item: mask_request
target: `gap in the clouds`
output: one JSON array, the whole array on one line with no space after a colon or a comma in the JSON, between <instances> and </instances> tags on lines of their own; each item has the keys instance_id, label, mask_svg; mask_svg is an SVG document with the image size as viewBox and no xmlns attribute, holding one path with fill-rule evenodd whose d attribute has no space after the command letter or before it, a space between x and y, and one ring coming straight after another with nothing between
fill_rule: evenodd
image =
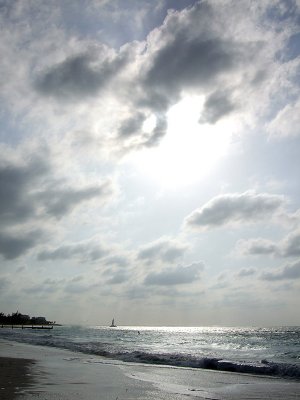
<instances>
[{"instance_id":1,"label":"gap in the clouds","mask_svg":"<svg viewBox=\"0 0 300 400\"><path fill-rule=\"evenodd\" d=\"M295 59L300 56L300 33L298 33L291 35L288 40L286 46L279 54L284 63Z\"/></svg>"},{"instance_id":2,"label":"gap in the clouds","mask_svg":"<svg viewBox=\"0 0 300 400\"><path fill-rule=\"evenodd\" d=\"M204 96L186 96L178 103L169 109L167 114L168 124L167 132L157 147L142 150L134 154L127 158L127 162L134 165L141 175L148 179L153 180L159 186L167 190L174 190L191 185L206 178L214 169L219 160L227 154L231 140L232 134L234 127L234 121L224 120L215 124L201 123L199 121L204 103ZM146 123L145 130L154 125L153 119L150 118Z\"/></svg>"},{"instance_id":3,"label":"gap in the clouds","mask_svg":"<svg viewBox=\"0 0 300 400\"><path fill-rule=\"evenodd\" d=\"M24 120L22 115L13 115L9 109L4 109L4 105L2 111L0 115L0 120L1 130L0 137L1 143L14 147L20 143L24 138L28 138L32 132L32 127Z\"/></svg>"}]
</instances>

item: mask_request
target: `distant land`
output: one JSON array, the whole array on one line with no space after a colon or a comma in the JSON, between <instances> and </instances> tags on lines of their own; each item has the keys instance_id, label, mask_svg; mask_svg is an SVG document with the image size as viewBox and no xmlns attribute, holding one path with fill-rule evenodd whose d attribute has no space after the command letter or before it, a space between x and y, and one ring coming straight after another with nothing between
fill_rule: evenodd
<instances>
[{"instance_id":1,"label":"distant land","mask_svg":"<svg viewBox=\"0 0 300 400\"><path fill-rule=\"evenodd\" d=\"M6 314L2 312L0 312L0 324L3 325L60 325L55 323L57 322L55 321L48 321L45 317L41 316L36 317L32 317L29 315L20 313L18 310L17 312L10 314Z\"/></svg>"}]
</instances>

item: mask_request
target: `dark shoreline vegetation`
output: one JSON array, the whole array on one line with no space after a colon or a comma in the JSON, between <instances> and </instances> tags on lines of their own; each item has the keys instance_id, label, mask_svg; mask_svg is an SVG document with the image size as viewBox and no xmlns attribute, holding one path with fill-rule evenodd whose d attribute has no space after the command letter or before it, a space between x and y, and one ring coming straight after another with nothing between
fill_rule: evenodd
<instances>
[{"instance_id":1,"label":"dark shoreline vegetation","mask_svg":"<svg viewBox=\"0 0 300 400\"><path fill-rule=\"evenodd\" d=\"M3 325L56 325L56 321L47 321L45 317L41 316L36 317L32 317L26 314L23 314L17 311L17 312L11 314L7 314L7 315L1 312L0 313L0 324Z\"/></svg>"}]
</instances>

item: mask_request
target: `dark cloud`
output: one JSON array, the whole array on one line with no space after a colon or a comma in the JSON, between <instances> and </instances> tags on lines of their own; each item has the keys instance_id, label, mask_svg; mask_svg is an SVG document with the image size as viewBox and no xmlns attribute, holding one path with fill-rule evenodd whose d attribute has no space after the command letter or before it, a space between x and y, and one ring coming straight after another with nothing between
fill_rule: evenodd
<instances>
[{"instance_id":1,"label":"dark cloud","mask_svg":"<svg viewBox=\"0 0 300 400\"><path fill-rule=\"evenodd\" d=\"M150 34L148 38L147 56L142 66L141 81L143 93L139 101L153 110L165 110L171 105L178 101L183 91L209 92L224 80L225 76L237 70L242 66L246 66L248 61L257 54L262 45L261 43L247 42L242 43L221 34L217 27L219 17L208 2L199 2L182 13L169 13L162 26ZM215 94L208 101L208 109L213 114L208 117L213 120L231 111L233 105L228 96Z\"/></svg>"},{"instance_id":2,"label":"dark cloud","mask_svg":"<svg viewBox=\"0 0 300 400\"><path fill-rule=\"evenodd\" d=\"M50 166L47 160L36 157L26 163L2 162L0 166L0 225L16 223L24 221L35 214L34 200L31 191L32 187L38 186L41 179L50 172Z\"/></svg>"},{"instance_id":3,"label":"dark cloud","mask_svg":"<svg viewBox=\"0 0 300 400\"><path fill-rule=\"evenodd\" d=\"M59 172L50 161L50 153L44 149L40 149L40 156L29 154L26 160L16 157L9 162L5 154L0 162L0 254L7 259L14 259L24 254L29 250L38 245L45 237L45 221L49 222L49 217L60 219L70 213L78 206L93 199L97 199L99 204L104 204L113 193L113 184L109 181L98 184L81 187L68 184L67 179L59 177ZM95 248L84 254L91 260L100 258L99 249ZM34 229L29 227L33 225L37 227Z\"/></svg>"},{"instance_id":4,"label":"dark cloud","mask_svg":"<svg viewBox=\"0 0 300 400\"><path fill-rule=\"evenodd\" d=\"M91 278L90 276L90 279L86 273L84 276L80 275L81 276L76 276L66 281L62 289L65 293L76 296L81 294L84 293L91 294L89 293L99 294L99 290L101 290L101 294L102 294L106 293L100 281ZM107 292L108 293L109 292L109 288Z\"/></svg>"},{"instance_id":5,"label":"dark cloud","mask_svg":"<svg viewBox=\"0 0 300 400\"><path fill-rule=\"evenodd\" d=\"M244 278L242 277L254 276L252 275L256 274L257 270L254 268L242 268L236 275L237 277L241 277Z\"/></svg>"},{"instance_id":6,"label":"dark cloud","mask_svg":"<svg viewBox=\"0 0 300 400\"><path fill-rule=\"evenodd\" d=\"M171 240L166 240L162 239L154 242L140 250L138 254L138 259L150 263L154 262L158 260L165 262L173 262L182 256L188 247L186 246Z\"/></svg>"},{"instance_id":7,"label":"dark cloud","mask_svg":"<svg viewBox=\"0 0 300 400\"><path fill-rule=\"evenodd\" d=\"M6 289L10 286L11 282L5 277L0 277L0 290L2 291Z\"/></svg>"},{"instance_id":8,"label":"dark cloud","mask_svg":"<svg viewBox=\"0 0 300 400\"><path fill-rule=\"evenodd\" d=\"M166 115L158 114L156 116L156 125L150 135L146 136L146 139L144 143L145 146L150 147L157 145L162 137L166 134L168 124L167 123L167 118L164 116Z\"/></svg>"},{"instance_id":9,"label":"dark cloud","mask_svg":"<svg viewBox=\"0 0 300 400\"><path fill-rule=\"evenodd\" d=\"M90 291L98 286L98 284L96 283L88 283L80 281L81 282L75 281L70 281L70 282L66 284L63 290L67 293L76 295L77 294L85 293Z\"/></svg>"},{"instance_id":10,"label":"dark cloud","mask_svg":"<svg viewBox=\"0 0 300 400\"><path fill-rule=\"evenodd\" d=\"M29 286L21 290L27 294L34 296L36 295L45 296L48 294L50 294L54 293L58 291L58 287L54 286L44 285L40 283L38 284Z\"/></svg>"},{"instance_id":11,"label":"dark cloud","mask_svg":"<svg viewBox=\"0 0 300 400\"><path fill-rule=\"evenodd\" d=\"M35 231L31 231L20 233L15 233L15 234L3 232L0 231L0 253L5 259L10 260L17 258L22 255L35 246L39 243L43 236L42 232L38 230L33 230Z\"/></svg>"},{"instance_id":12,"label":"dark cloud","mask_svg":"<svg viewBox=\"0 0 300 400\"><path fill-rule=\"evenodd\" d=\"M103 55L99 49L100 54L81 54L70 57L58 64L51 66L38 77L34 83L36 90L42 94L55 97L59 99L70 100L81 100L87 97L96 95L100 89L104 88L109 82L120 70L126 62L127 57L126 54L121 54L113 58Z\"/></svg>"},{"instance_id":13,"label":"dark cloud","mask_svg":"<svg viewBox=\"0 0 300 400\"><path fill-rule=\"evenodd\" d=\"M68 214L78 205L95 198L105 201L112 193L111 185L108 181L100 185L83 188L61 188L62 181L56 182L50 177L55 171L48 161L46 153L44 159L34 156L27 162L2 162L0 166L0 253L5 259L10 260L20 257L39 244L46 237L43 228L34 230L26 228L25 223L35 222L41 225L46 217L51 216L60 218ZM52 252L41 252L38 259L54 259L71 257L74 253L91 261L96 260L104 256L104 250L98 246L90 248L79 246L77 250L73 248L64 247Z\"/></svg>"},{"instance_id":14,"label":"dark cloud","mask_svg":"<svg viewBox=\"0 0 300 400\"><path fill-rule=\"evenodd\" d=\"M259 58L263 43L243 39L236 39L226 31L226 38L220 27L222 23L217 7L206 2L196 2L193 6L186 9L182 12L169 12L163 23L151 32L144 42L131 42L122 47L118 52L104 45L90 47L86 51L71 56L41 72L34 82L34 87L39 93L64 101L84 101L88 97L97 97L102 90L110 85L111 93L119 100L122 105L126 104L130 115L128 119L116 122L116 136L118 140L125 141L134 135L140 139L124 146L124 151L143 146L155 146L166 133L167 127L166 115L169 108L180 100L182 95L188 92L209 96L206 101L202 120L213 124L239 106L233 102L230 90L224 90L232 80L232 74L243 75L243 83L251 85L254 73L248 75L243 71L248 68L254 57ZM142 129L145 116L154 114L158 123L151 133L145 134ZM222 87L222 91L215 92L215 87Z\"/></svg>"},{"instance_id":15,"label":"dark cloud","mask_svg":"<svg viewBox=\"0 0 300 400\"><path fill-rule=\"evenodd\" d=\"M260 238L256 238L258 239L242 240L238 241L236 246L238 250L239 251L244 255L261 255L276 254L278 251L276 244L275 244L271 241L264 239Z\"/></svg>"},{"instance_id":16,"label":"dark cloud","mask_svg":"<svg viewBox=\"0 0 300 400\"><path fill-rule=\"evenodd\" d=\"M46 278L43 282L44 285L51 286L59 287L60 286L65 282L65 279L64 278L60 279Z\"/></svg>"},{"instance_id":17,"label":"dark cloud","mask_svg":"<svg viewBox=\"0 0 300 400\"><path fill-rule=\"evenodd\" d=\"M207 2L198 2L181 13L170 12L163 23L148 35L144 49L130 58L130 62L137 67L137 75L129 76L126 84L126 101L129 105L132 116L121 124L118 130L118 139L125 140L130 135L139 135L138 146L156 146L167 130L167 112L171 106L179 102L182 96L188 93L208 95L204 108L201 122L208 122L213 124L223 117L233 112L239 105L233 98L232 82L239 82L239 78L243 75L243 86L253 85L253 71L247 75L250 63L258 57L263 47L263 43L241 39L237 39L227 33L226 37L220 29L220 14ZM146 136L142 131L143 113L155 115L158 121L155 129ZM236 89L239 94L241 88L238 84ZM135 142L126 149L137 146ZM216 87L222 88L216 92Z\"/></svg>"},{"instance_id":18,"label":"dark cloud","mask_svg":"<svg viewBox=\"0 0 300 400\"><path fill-rule=\"evenodd\" d=\"M75 256L79 254L81 254L80 250L77 246L65 245L52 250L44 250L38 253L37 259L41 261L52 260L70 259Z\"/></svg>"},{"instance_id":19,"label":"dark cloud","mask_svg":"<svg viewBox=\"0 0 300 400\"><path fill-rule=\"evenodd\" d=\"M49 155L46 151L43 158L34 156L26 162L2 162L0 165L0 231L3 226L23 223L35 219L40 219L49 216L60 218L70 213L77 206L87 201L97 198L99 202L104 203L113 193L112 183L107 180L100 184L81 187L77 187L69 185L66 179L59 179L58 172L49 160Z\"/></svg>"},{"instance_id":20,"label":"dark cloud","mask_svg":"<svg viewBox=\"0 0 300 400\"><path fill-rule=\"evenodd\" d=\"M145 85L158 94L162 93L162 89L169 95L178 95L184 89L205 86L211 84L213 80L217 78L220 73L233 68L235 63L234 58L235 53L231 44L217 38L203 38L203 36L193 37L193 33L188 30L185 32L178 32L171 36L170 32L164 44L154 53L149 70L147 72L145 80Z\"/></svg>"},{"instance_id":21,"label":"dark cloud","mask_svg":"<svg viewBox=\"0 0 300 400\"><path fill-rule=\"evenodd\" d=\"M147 291L146 291L144 286L142 285L132 285L128 290L124 292L124 296L129 299L134 301L142 299L145 299L150 297L150 293Z\"/></svg>"},{"instance_id":22,"label":"dark cloud","mask_svg":"<svg viewBox=\"0 0 300 400\"><path fill-rule=\"evenodd\" d=\"M155 125L151 132L145 132L143 128L144 123L147 119L148 116L147 113L138 112L133 114L133 116L123 121L120 126L118 130L118 139L126 140L135 137L137 140L131 144L130 143L130 148L143 147L152 147L158 144L160 140L166 133L168 125L166 114L161 112L153 114L152 115L155 119Z\"/></svg>"},{"instance_id":23,"label":"dark cloud","mask_svg":"<svg viewBox=\"0 0 300 400\"><path fill-rule=\"evenodd\" d=\"M97 185L89 187L81 188L72 188L62 189L59 187L57 187L46 189L38 196L42 203L45 213L54 217L60 218L69 213L77 206L86 201L96 198L103 200L107 199L112 193L112 188L110 182L106 182L101 185Z\"/></svg>"},{"instance_id":24,"label":"dark cloud","mask_svg":"<svg viewBox=\"0 0 300 400\"><path fill-rule=\"evenodd\" d=\"M269 194L258 194L251 192L247 192L240 194L228 194L217 196L200 208L192 212L186 219L186 224L188 227L199 228L212 228L232 223L258 222L273 215L283 206L284 202L283 198L281 196Z\"/></svg>"},{"instance_id":25,"label":"dark cloud","mask_svg":"<svg viewBox=\"0 0 300 400\"><path fill-rule=\"evenodd\" d=\"M95 288L98 284L94 282L92 283L85 281L83 276L76 276L68 280L64 279L56 279L48 278L43 281L33 285L30 285L22 290L28 294L35 295L45 295L60 292L76 295L76 294L85 293Z\"/></svg>"},{"instance_id":26,"label":"dark cloud","mask_svg":"<svg viewBox=\"0 0 300 400\"><path fill-rule=\"evenodd\" d=\"M17 268L15 272L19 274L20 273L22 273L26 271L27 269L27 267L25 266L21 266Z\"/></svg>"},{"instance_id":27,"label":"dark cloud","mask_svg":"<svg viewBox=\"0 0 300 400\"><path fill-rule=\"evenodd\" d=\"M124 121L119 129L119 135L127 137L130 136L137 134L141 134L143 124L146 118L145 114L141 112L137 112L133 117L131 117Z\"/></svg>"},{"instance_id":28,"label":"dark cloud","mask_svg":"<svg viewBox=\"0 0 300 400\"><path fill-rule=\"evenodd\" d=\"M83 261L96 261L106 256L108 252L101 244L92 242L85 242L69 245L64 245L59 247L55 249L49 249L41 251L37 256L37 259L41 261L56 260L68 260L77 259Z\"/></svg>"},{"instance_id":29,"label":"dark cloud","mask_svg":"<svg viewBox=\"0 0 300 400\"><path fill-rule=\"evenodd\" d=\"M107 265L114 265L120 267L124 267L128 265L129 264L129 260L124 256L120 256L117 255L113 256L106 258L104 262L106 266Z\"/></svg>"},{"instance_id":30,"label":"dark cloud","mask_svg":"<svg viewBox=\"0 0 300 400\"><path fill-rule=\"evenodd\" d=\"M284 239L278 243L275 243L269 240L264 239L260 238L255 239L243 240L238 241L236 246L238 251L245 255L275 255L283 257L300 257L300 231L298 230L291 233Z\"/></svg>"},{"instance_id":31,"label":"dark cloud","mask_svg":"<svg viewBox=\"0 0 300 400\"><path fill-rule=\"evenodd\" d=\"M14 3L16 3L16 0L1 0L0 3L0 12L4 14L5 16L9 16L8 15L11 8L12 10Z\"/></svg>"},{"instance_id":32,"label":"dark cloud","mask_svg":"<svg viewBox=\"0 0 300 400\"><path fill-rule=\"evenodd\" d=\"M129 275L127 271L122 270L118 270L118 271L113 272L111 277L107 280L107 283L110 284L114 285L117 284L121 284L129 280L130 275Z\"/></svg>"},{"instance_id":33,"label":"dark cloud","mask_svg":"<svg viewBox=\"0 0 300 400\"><path fill-rule=\"evenodd\" d=\"M188 284L192 283L200 278L200 273L204 268L204 263L194 263L185 267L180 266L173 268L167 268L160 272L153 272L147 275L144 281L145 285L158 285L169 286L175 285Z\"/></svg>"},{"instance_id":34,"label":"dark cloud","mask_svg":"<svg viewBox=\"0 0 300 400\"><path fill-rule=\"evenodd\" d=\"M298 229L298 231L291 233L282 243L280 247L281 247L281 254L285 257L299 257L300 255L300 232Z\"/></svg>"},{"instance_id":35,"label":"dark cloud","mask_svg":"<svg viewBox=\"0 0 300 400\"><path fill-rule=\"evenodd\" d=\"M229 93L216 91L207 97L204 106L200 120L201 123L208 123L213 124L223 117L233 112L236 107L230 97Z\"/></svg>"},{"instance_id":36,"label":"dark cloud","mask_svg":"<svg viewBox=\"0 0 300 400\"><path fill-rule=\"evenodd\" d=\"M271 281L288 280L292 280L299 279L300 277L300 261L296 261L295 263L289 264L284 267L273 272L266 272L261 275L261 279Z\"/></svg>"}]
</instances>

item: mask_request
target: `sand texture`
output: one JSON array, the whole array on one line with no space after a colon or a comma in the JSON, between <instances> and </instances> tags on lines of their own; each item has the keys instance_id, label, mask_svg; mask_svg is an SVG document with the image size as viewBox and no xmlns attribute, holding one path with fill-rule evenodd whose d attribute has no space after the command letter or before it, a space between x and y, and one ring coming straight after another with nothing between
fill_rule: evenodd
<instances>
[{"instance_id":1,"label":"sand texture","mask_svg":"<svg viewBox=\"0 0 300 400\"><path fill-rule=\"evenodd\" d=\"M26 393L24 392L33 384L33 377L31 373L31 369L34 362L31 360L19 358L0 357L0 400L11 400L17 397L18 394Z\"/></svg>"}]
</instances>

